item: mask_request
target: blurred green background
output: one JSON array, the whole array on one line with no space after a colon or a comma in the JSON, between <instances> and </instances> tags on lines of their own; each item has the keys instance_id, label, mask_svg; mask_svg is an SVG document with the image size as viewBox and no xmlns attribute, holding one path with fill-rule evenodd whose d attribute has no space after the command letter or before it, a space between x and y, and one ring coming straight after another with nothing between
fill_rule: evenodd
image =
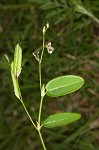
<instances>
[{"instance_id":1,"label":"blurred green background","mask_svg":"<svg viewBox=\"0 0 99 150\"><path fill-rule=\"evenodd\" d=\"M38 62L33 58L32 52L42 47L42 29L48 20L50 27L46 35L46 42L51 41L55 51L50 55L45 51L42 67L42 73L43 83L46 83L50 80L61 75L65 75L72 74L82 76L85 80L85 85L78 91L66 96L58 98L50 98L46 96L43 103L42 119L47 117L49 115L55 113L69 111L81 113L82 118L77 122L67 126L51 129L47 129L43 128L42 131L46 146L48 150L99 150L99 19L99 0L36 0L0 0L0 86L1 84L0 91L0 150L42 150L42 146L38 135L27 116L19 100L14 95L9 67L3 54L7 54L11 61L13 60L14 48L18 42L21 46L23 50L22 72L20 78L20 84L24 102L34 121L37 120L40 97L39 89L38 66Z\"/></svg>"}]
</instances>

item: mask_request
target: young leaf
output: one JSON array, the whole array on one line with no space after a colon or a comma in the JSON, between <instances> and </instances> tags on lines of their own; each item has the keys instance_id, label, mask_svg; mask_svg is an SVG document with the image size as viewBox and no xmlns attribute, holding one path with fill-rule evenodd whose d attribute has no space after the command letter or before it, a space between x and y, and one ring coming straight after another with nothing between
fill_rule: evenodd
<instances>
[{"instance_id":1,"label":"young leaf","mask_svg":"<svg viewBox=\"0 0 99 150\"><path fill-rule=\"evenodd\" d=\"M22 50L20 46L19 45L18 43L15 48L14 58L14 62L13 66L14 64L13 68L13 72L17 78L19 76L21 72L21 68L22 56Z\"/></svg>"},{"instance_id":2,"label":"young leaf","mask_svg":"<svg viewBox=\"0 0 99 150\"><path fill-rule=\"evenodd\" d=\"M11 74L13 83L15 96L19 99L20 99L20 91L18 83L18 80L15 76L13 72L13 67L14 69L13 63L12 61L11 66Z\"/></svg>"},{"instance_id":3,"label":"young leaf","mask_svg":"<svg viewBox=\"0 0 99 150\"><path fill-rule=\"evenodd\" d=\"M73 92L79 89L84 83L84 79L78 76L72 75L66 75L68 76L64 76L58 77L48 82L46 86L46 94L51 97L56 97L65 95Z\"/></svg>"},{"instance_id":4,"label":"young leaf","mask_svg":"<svg viewBox=\"0 0 99 150\"><path fill-rule=\"evenodd\" d=\"M78 120L79 118L80 120L81 115L77 113L59 113L61 114L57 114L51 115L43 121L42 126L46 127L47 128L52 128L60 126L63 126L69 124Z\"/></svg>"}]
</instances>

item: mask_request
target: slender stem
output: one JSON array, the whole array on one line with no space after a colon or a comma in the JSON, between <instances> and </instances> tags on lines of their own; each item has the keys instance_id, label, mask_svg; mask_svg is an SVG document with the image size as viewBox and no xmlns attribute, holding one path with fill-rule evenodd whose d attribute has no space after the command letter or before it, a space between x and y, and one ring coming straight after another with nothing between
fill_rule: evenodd
<instances>
[{"instance_id":1,"label":"slender stem","mask_svg":"<svg viewBox=\"0 0 99 150\"><path fill-rule=\"evenodd\" d=\"M43 146L44 150L46 150L46 148L41 134L40 130L38 130L39 135Z\"/></svg>"},{"instance_id":2,"label":"slender stem","mask_svg":"<svg viewBox=\"0 0 99 150\"><path fill-rule=\"evenodd\" d=\"M43 46L41 55L40 62L41 64L42 60L42 59L44 51L45 45L45 32L43 32Z\"/></svg>"},{"instance_id":3,"label":"slender stem","mask_svg":"<svg viewBox=\"0 0 99 150\"><path fill-rule=\"evenodd\" d=\"M41 78L41 63L39 61L39 78L40 82L39 80L40 84L40 92L41 90L41 85L42 87Z\"/></svg>"},{"instance_id":4,"label":"slender stem","mask_svg":"<svg viewBox=\"0 0 99 150\"><path fill-rule=\"evenodd\" d=\"M39 74L40 88L40 92L42 92L42 84L41 71L41 65L44 51L45 45L45 32L43 32L43 46L41 56L39 62ZM41 117L42 105L44 96L41 95L41 97L39 109L38 122L38 124L41 128ZM46 150L46 148L41 134L40 129L42 128L38 129L38 131L42 144L44 150Z\"/></svg>"},{"instance_id":5,"label":"slender stem","mask_svg":"<svg viewBox=\"0 0 99 150\"><path fill-rule=\"evenodd\" d=\"M33 126L37 129L37 128L30 115L27 109L26 108L24 103L22 97L19 85L18 80L18 78L16 78L17 83L19 91L20 99L21 102L29 118Z\"/></svg>"},{"instance_id":6,"label":"slender stem","mask_svg":"<svg viewBox=\"0 0 99 150\"><path fill-rule=\"evenodd\" d=\"M41 117L41 113L42 107L43 97L41 97L40 105L39 112L38 122L40 126Z\"/></svg>"},{"instance_id":7,"label":"slender stem","mask_svg":"<svg viewBox=\"0 0 99 150\"><path fill-rule=\"evenodd\" d=\"M42 83L41 78L41 67L42 59L44 51L45 43L45 32L43 32L43 46L41 56L39 62L39 74L40 86L40 92L41 90Z\"/></svg>"},{"instance_id":8,"label":"slender stem","mask_svg":"<svg viewBox=\"0 0 99 150\"><path fill-rule=\"evenodd\" d=\"M29 118L33 126L37 129L37 128L31 117L24 104L23 100L21 100L21 102Z\"/></svg>"},{"instance_id":9,"label":"slender stem","mask_svg":"<svg viewBox=\"0 0 99 150\"><path fill-rule=\"evenodd\" d=\"M41 92L42 84L41 71L41 65L44 51L45 43L45 32L43 32L43 46L41 56L39 62L39 74L40 86L40 90ZM43 97L41 95L41 98L39 110L38 122L40 126L41 115L41 113L42 107Z\"/></svg>"}]
</instances>

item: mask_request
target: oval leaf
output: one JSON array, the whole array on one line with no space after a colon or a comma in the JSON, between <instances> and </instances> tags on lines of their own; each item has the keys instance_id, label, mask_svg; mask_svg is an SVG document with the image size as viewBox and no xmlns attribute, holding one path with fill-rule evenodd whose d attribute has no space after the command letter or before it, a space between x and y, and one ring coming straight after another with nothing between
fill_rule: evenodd
<instances>
[{"instance_id":1,"label":"oval leaf","mask_svg":"<svg viewBox=\"0 0 99 150\"><path fill-rule=\"evenodd\" d=\"M58 77L48 82L46 86L46 94L51 97L56 97L65 95L73 92L79 89L84 83L84 79L78 76L72 75L66 75L68 76L64 76Z\"/></svg>"},{"instance_id":2,"label":"oval leaf","mask_svg":"<svg viewBox=\"0 0 99 150\"><path fill-rule=\"evenodd\" d=\"M42 126L43 126L47 128L52 128L65 125L69 124L78 120L79 118L80 120L81 115L77 113L61 113L59 114L55 114L50 116L43 121Z\"/></svg>"}]
</instances>

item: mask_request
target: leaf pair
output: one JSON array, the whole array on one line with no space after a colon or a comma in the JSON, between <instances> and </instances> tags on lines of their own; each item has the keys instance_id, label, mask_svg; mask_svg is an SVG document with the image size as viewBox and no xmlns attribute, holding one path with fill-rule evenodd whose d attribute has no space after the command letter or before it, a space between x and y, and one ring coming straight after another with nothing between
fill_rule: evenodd
<instances>
[{"instance_id":1,"label":"leaf pair","mask_svg":"<svg viewBox=\"0 0 99 150\"><path fill-rule=\"evenodd\" d=\"M56 97L65 95L73 92L79 89L84 83L84 79L78 76L72 75L68 75L66 76L62 76L54 79L48 82L46 86L46 94L51 97ZM66 113L54 114L50 116L43 121L42 126L49 128L50 128L66 125L76 121L79 119L80 119L81 115L77 113L67 113L69 112Z\"/></svg>"}]
</instances>

